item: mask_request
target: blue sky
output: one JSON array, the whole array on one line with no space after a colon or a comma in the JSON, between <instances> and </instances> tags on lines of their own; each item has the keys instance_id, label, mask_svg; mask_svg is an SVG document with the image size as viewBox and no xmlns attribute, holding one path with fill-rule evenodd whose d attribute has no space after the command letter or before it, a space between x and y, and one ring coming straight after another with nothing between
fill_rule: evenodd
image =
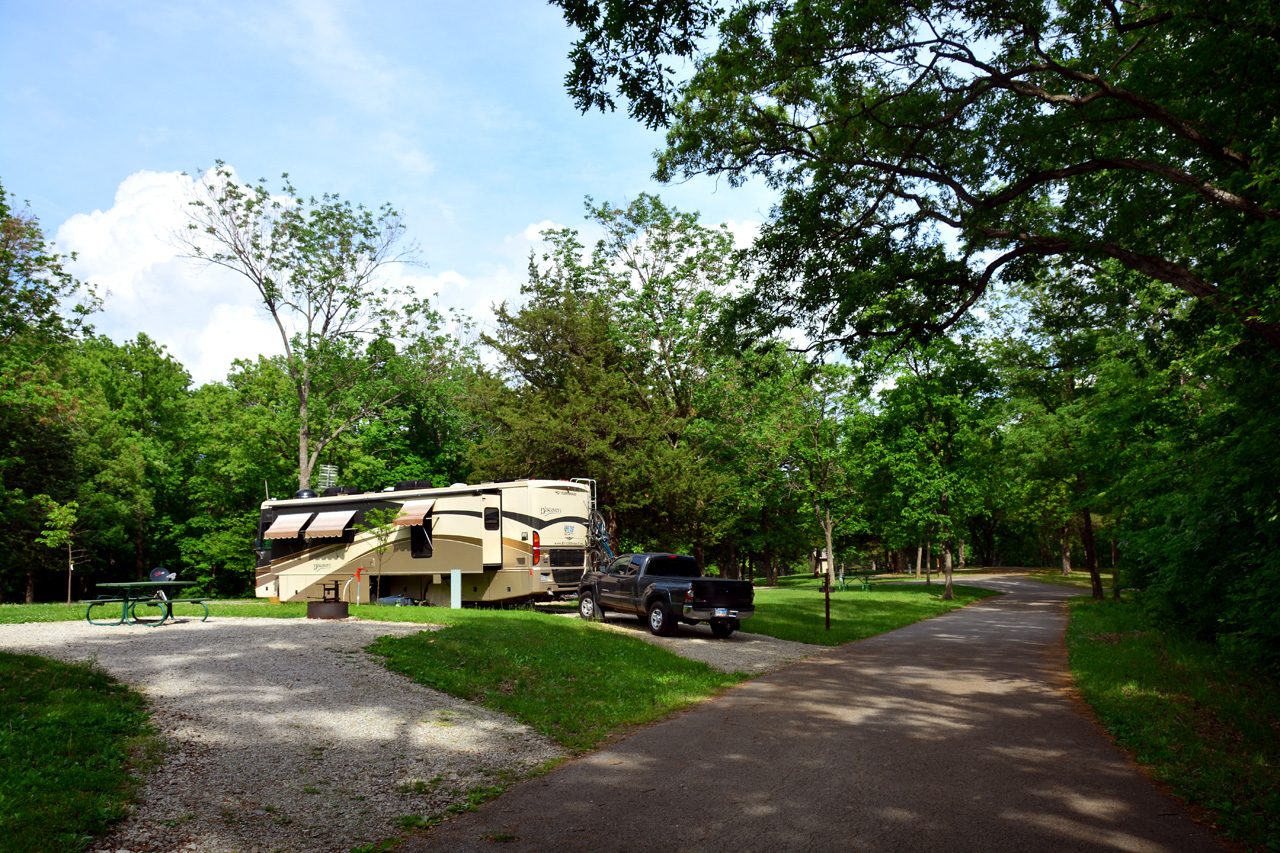
<instances>
[{"instance_id":1,"label":"blue sky","mask_svg":"<svg viewBox=\"0 0 1280 853\"><path fill-rule=\"evenodd\" d=\"M120 341L142 331L168 346L200 382L221 379L232 359L280 349L244 281L216 271L200 271L177 257L167 235L180 226L188 174L224 159L244 181L266 177L274 188L285 171L304 195L334 192L373 208L388 201L401 211L428 267L396 273L422 291L437 292L442 305L464 309L484 324L492 301L516 298L538 230L548 224L583 227L583 197L620 202L654 191L684 210L699 210L708 224L727 223L745 238L766 215L772 196L762 187L733 188L705 179L663 188L649 178L660 137L617 113L579 115L562 89L572 35L555 8L535 2L419 3L375 2L45 2L0 1L0 181L36 214L61 251L77 250L76 274L110 291L97 328Z\"/></svg>"}]
</instances>

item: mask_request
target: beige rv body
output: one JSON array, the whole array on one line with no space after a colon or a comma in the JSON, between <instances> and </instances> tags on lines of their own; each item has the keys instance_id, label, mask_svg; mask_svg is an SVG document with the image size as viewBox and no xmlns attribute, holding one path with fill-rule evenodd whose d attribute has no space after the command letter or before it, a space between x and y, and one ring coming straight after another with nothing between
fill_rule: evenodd
<instances>
[{"instance_id":1,"label":"beige rv body","mask_svg":"<svg viewBox=\"0 0 1280 853\"><path fill-rule=\"evenodd\" d=\"M286 516L296 520L302 532L285 543L258 543L272 557L259 561L255 595L285 601L320 600L325 586L337 582L341 600L368 603L373 596L403 595L435 605L450 605L452 572L459 572L462 602L493 602L534 599L575 591L583 570L588 542L589 488L579 483L545 480L518 481L263 502L259 537L275 520ZM377 534L363 529L365 511L374 508L396 509L401 522L392 526L381 556ZM322 513L339 514L353 513L341 534L308 536L307 528ZM404 519L428 504L430 508L416 532ZM538 547L538 561L534 562L535 543Z\"/></svg>"}]
</instances>

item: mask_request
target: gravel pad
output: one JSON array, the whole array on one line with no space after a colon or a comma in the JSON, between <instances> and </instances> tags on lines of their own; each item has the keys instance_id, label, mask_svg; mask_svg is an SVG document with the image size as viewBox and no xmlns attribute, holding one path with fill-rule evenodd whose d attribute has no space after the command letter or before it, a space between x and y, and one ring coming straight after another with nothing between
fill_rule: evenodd
<instances>
[{"instance_id":1,"label":"gravel pad","mask_svg":"<svg viewBox=\"0 0 1280 853\"><path fill-rule=\"evenodd\" d=\"M160 734L173 750L161 768L149 776L134 814L90 849L101 851L341 851L402 835L397 818L432 815L464 800L467 789L497 784L506 772L522 773L564 754L560 747L526 726L480 706L431 690L389 671L362 649L380 636L411 634L425 629L417 624L225 617L203 622L185 618L158 628L139 626L93 626L83 622L0 625L0 648L70 661L91 662L147 696Z\"/></svg>"}]
</instances>

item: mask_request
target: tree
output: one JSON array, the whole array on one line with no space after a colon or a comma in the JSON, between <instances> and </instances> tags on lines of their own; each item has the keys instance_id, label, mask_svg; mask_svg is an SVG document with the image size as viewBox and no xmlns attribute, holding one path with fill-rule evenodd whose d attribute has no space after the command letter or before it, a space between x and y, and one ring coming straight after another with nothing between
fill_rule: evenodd
<instances>
[{"instance_id":1,"label":"tree","mask_svg":"<svg viewBox=\"0 0 1280 853\"><path fill-rule=\"evenodd\" d=\"M856 488L855 454L851 444L854 436L851 428L859 415L849 387L850 371L846 368L825 364L813 370L804 383L796 388L798 399L785 411L779 438L785 449L783 463L789 474L788 479L790 486L804 496L804 501L813 513L822 537L827 564L826 583L832 586L836 579L834 538L837 527L854 519L860 508Z\"/></svg>"},{"instance_id":2,"label":"tree","mask_svg":"<svg viewBox=\"0 0 1280 853\"><path fill-rule=\"evenodd\" d=\"M36 537L39 543L53 549L67 548L67 605L72 604L72 572L74 571L75 551L73 547L75 537L80 533L77 515L78 503L73 500L61 505L44 494L36 495L37 502L41 504L46 514L46 521L43 531Z\"/></svg>"},{"instance_id":3,"label":"tree","mask_svg":"<svg viewBox=\"0 0 1280 853\"><path fill-rule=\"evenodd\" d=\"M697 216L666 207L659 199L643 195L625 208L587 203L588 213L607 233L588 257L574 230L556 229L543 233L549 249L540 259L532 257L521 308L497 307L497 330L481 339L500 356L505 385L490 376L476 398L494 431L482 440L471 458L481 476L590 476L597 480L599 495L612 534L623 528L637 547L647 542L669 549L688 547L705 566L707 549L733 522L723 511L729 480L694 438L693 424L709 415L707 390L722 367L706 333L736 275L730 234L699 225Z\"/></svg>"},{"instance_id":4,"label":"tree","mask_svg":"<svg viewBox=\"0 0 1280 853\"><path fill-rule=\"evenodd\" d=\"M281 196L273 196L262 180L256 185L239 184L230 168L219 160L190 203L188 227L175 237L189 258L199 263L227 268L249 280L278 328L284 351L284 365L296 396L298 481L300 489L310 488L312 470L330 443L362 420L372 418L403 397L425 372L423 364L439 357L428 348L396 348L418 331L438 337L445 319L427 303L413 298L407 290L389 285L380 278L388 265L414 261L414 247L399 248L405 230L399 215L388 204L374 212L330 194L303 199L285 176Z\"/></svg>"},{"instance_id":5,"label":"tree","mask_svg":"<svg viewBox=\"0 0 1280 853\"><path fill-rule=\"evenodd\" d=\"M373 540L370 550L375 554L376 585L378 589L378 594L371 603L377 604L377 597L384 596L381 579L381 566L384 557L399 530L392 524L401 513L401 507L390 507L388 508L372 508L365 511L362 520L355 525L358 530L368 533Z\"/></svg>"},{"instance_id":6,"label":"tree","mask_svg":"<svg viewBox=\"0 0 1280 853\"><path fill-rule=\"evenodd\" d=\"M130 565L135 578L144 579L152 566L170 562L179 555L174 535L192 511L186 493L191 455L189 419L190 375L168 352L142 333L135 339L118 345L104 336L90 338L79 346L67 372L76 389L77 417L74 424L77 463L82 475L78 497L92 550L98 563Z\"/></svg>"},{"instance_id":7,"label":"tree","mask_svg":"<svg viewBox=\"0 0 1280 853\"><path fill-rule=\"evenodd\" d=\"M670 127L657 178L710 174L738 183L757 175L779 191L780 201L754 250L764 274L746 306L757 324L805 326L813 341L857 346L875 336L931 336L954 325L1001 276L1016 279L1052 259L1095 264L1107 259L1173 286L1280 348L1280 188L1273 109L1280 84L1276 10L1259 0L1231 0L1212 9L1179 0L1059 4L1030 0L997 6L972 0L934 0L912 4L739 0L722 9L706 0L650 4L558 0L569 22L584 33L571 54L570 92L581 109L610 108L615 79L635 118ZM691 58L695 71L682 79L671 61Z\"/></svg>"},{"instance_id":8,"label":"tree","mask_svg":"<svg viewBox=\"0 0 1280 853\"><path fill-rule=\"evenodd\" d=\"M944 338L927 348L913 348L902 353L893 385L880 393L878 419L875 430L884 482L898 529L921 542L937 542L941 547L942 567L945 578L944 599L952 598L952 563L958 537L963 535L968 520L982 503L981 486L988 484L982 474L983 439L988 428L983 408L990 395L988 372L968 341L957 342Z\"/></svg>"},{"instance_id":9,"label":"tree","mask_svg":"<svg viewBox=\"0 0 1280 853\"><path fill-rule=\"evenodd\" d=\"M35 601L38 555L30 549L41 529L44 513L34 496L46 493L63 502L74 497L78 476L72 428L76 414L75 400L64 384L65 365L77 338L87 330L87 319L99 305L93 289L77 281L64 267L68 257L55 252L44 236L37 218L28 211L15 209L12 198L0 184L0 599L20 581L26 601Z\"/></svg>"}]
</instances>

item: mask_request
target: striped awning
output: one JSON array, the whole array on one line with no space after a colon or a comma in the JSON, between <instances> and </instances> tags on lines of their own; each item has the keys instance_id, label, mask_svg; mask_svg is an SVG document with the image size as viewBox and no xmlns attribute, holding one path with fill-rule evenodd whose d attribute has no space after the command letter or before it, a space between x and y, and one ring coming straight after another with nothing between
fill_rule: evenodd
<instances>
[{"instance_id":1,"label":"striped awning","mask_svg":"<svg viewBox=\"0 0 1280 853\"><path fill-rule=\"evenodd\" d=\"M273 523L263 534L263 539L284 539L296 537L301 530L315 513L307 512L281 515Z\"/></svg>"},{"instance_id":2,"label":"striped awning","mask_svg":"<svg viewBox=\"0 0 1280 853\"><path fill-rule=\"evenodd\" d=\"M322 538L340 538L357 510L352 509L319 513L315 519L306 529L305 537L309 539Z\"/></svg>"},{"instance_id":3,"label":"striped awning","mask_svg":"<svg viewBox=\"0 0 1280 853\"><path fill-rule=\"evenodd\" d=\"M400 516L395 519L392 523L396 525L405 526L422 525L425 517L433 508L436 499L428 499L430 500L412 501L403 505Z\"/></svg>"}]
</instances>

